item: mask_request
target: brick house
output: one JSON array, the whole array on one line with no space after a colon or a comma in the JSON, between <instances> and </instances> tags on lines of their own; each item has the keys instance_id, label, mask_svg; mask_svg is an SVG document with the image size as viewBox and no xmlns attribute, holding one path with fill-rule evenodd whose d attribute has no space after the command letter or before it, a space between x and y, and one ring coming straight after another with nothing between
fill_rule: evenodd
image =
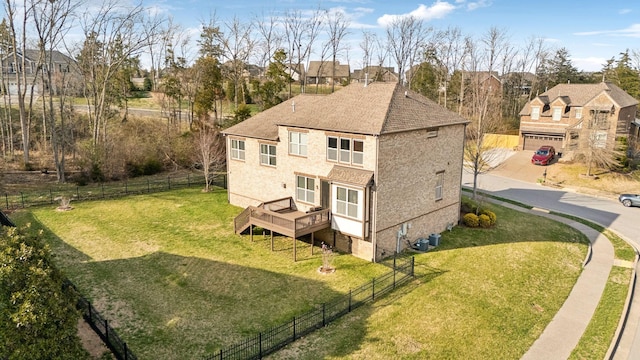
<instances>
[{"instance_id":1,"label":"brick house","mask_svg":"<svg viewBox=\"0 0 640 360\"><path fill-rule=\"evenodd\" d=\"M339 84L348 82L350 75L350 66L347 64L341 64L337 60L334 65L332 61L309 61L308 70L306 73L306 82L308 85L315 84ZM331 70L335 68L335 72Z\"/></svg>"},{"instance_id":2,"label":"brick house","mask_svg":"<svg viewBox=\"0 0 640 360\"><path fill-rule=\"evenodd\" d=\"M234 220L237 233L255 225L295 238L311 234L311 241L321 241L364 259L376 261L406 247L418 238L441 232L458 221L460 208L463 147L466 120L418 94L393 83L373 83L368 85L352 84L330 95L302 94L252 117L224 131L227 143L228 198L231 204L247 208Z\"/></svg>"},{"instance_id":3,"label":"brick house","mask_svg":"<svg viewBox=\"0 0 640 360\"><path fill-rule=\"evenodd\" d=\"M632 125L636 118L638 101L617 86L611 83L603 82L598 84L560 84L537 96L527 103L520 112L519 147L525 150L534 150L543 145L550 145L565 151L572 151L588 145L588 139L595 139L595 146L611 149L615 148L616 138L632 136Z\"/></svg>"}]
</instances>

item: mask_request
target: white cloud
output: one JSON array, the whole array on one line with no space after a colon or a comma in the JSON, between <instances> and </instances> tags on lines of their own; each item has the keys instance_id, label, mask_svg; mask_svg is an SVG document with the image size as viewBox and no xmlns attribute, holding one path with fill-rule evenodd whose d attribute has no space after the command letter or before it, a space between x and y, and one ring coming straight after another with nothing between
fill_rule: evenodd
<instances>
[{"instance_id":1,"label":"white cloud","mask_svg":"<svg viewBox=\"0 0 640 360\"><path fill-rule=\"evenodd\" d=\"M428 7L422 4L420 4L418 8L406 14L394 15L386 14L377 19L378 25L385 27L402 18L412 16L419 20L427 21L435 19L439 19L444 17L452 12L456 9L456 6L450 3L442 1L436 1L432 6Z\"/></svg>"},{"instance_id":2,"label":"white cloud","mask_svg":"<svg viewBox=\"0 0 640 360\"><path fill-rule=\"evenodd\" d=\"M574 35L583 36L603 35L608 36L618 36L629 37L640 38L640 24L634 24L624 29L614 30L605 30L584 32L580 32L574 33Z\"/></svg>"},{"instance_id":3,"label":"white cloud","mask_svg":"<svg viewBox=\"0 0 640 360\"><path fill-rule=\"evenodd\" d=\"M471 11L476 10L476 9L490 6L492 4L490 0L478 0L480 1L471 2L466 5L467 10Z\"/></svg>"},{"instance_id":4,"label":"white cloud","mask_svg":"<svg viewBox=\"0 0 640 360\"><path fill-rule=\"evenodd\" d=\"M606 63L607 59L599 57L590 57L580 58L572 57L571 60L572 63L575 67L584 71L593 71L593 72L602 70L604 64Z\"/></svg>"},{"instance_id":5,"label":"white cloud","mask_svg":"<svg viewBox=\"0 0 640 360\"><path fill-rule=\"evenodd\" d=\"M622 9L617 12L621 15L627 14L632 12L632 10L630 9Z\"/></svg>"}]
</instances>

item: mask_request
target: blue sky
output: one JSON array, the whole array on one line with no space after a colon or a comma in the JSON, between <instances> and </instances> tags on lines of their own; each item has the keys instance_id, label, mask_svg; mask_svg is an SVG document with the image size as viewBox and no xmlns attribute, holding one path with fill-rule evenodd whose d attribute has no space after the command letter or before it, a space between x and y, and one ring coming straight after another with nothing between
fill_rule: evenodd
<instances>
[{"instance_id":1,"label":"blue sky","mask_svg":"<svg viewBox=\"0 0 640 360\"><path fill-rule=\"evenodd\" d=\"M328 0L323 1L279 0L266 1L246 0L211 1L207 0L145 0L145 5L172 16L174 21L195 32L203 21L207 22L212 13L221 21L236 16L243 20L249 20L261 13L281 13L290 9L305 11L319 7L340 11L347 15L351 22L349 41L353 44L350 56L352 66L357 67L358 47L363 28L383 35L383 27L392 17L412 14L438 29L444 29L450 26L458 26L465 34L479 35L494 27L507 31L511 42L516 45L522 45L531 37L543 38L550 47L564 47L569 50L573 64L581 70L596 71L601 69L603 63L626 49L640 50L640 2L633 0L619 0L597 1L591 0L573 1L465 0L430 1Z\"/></svg>"}]
</instances>

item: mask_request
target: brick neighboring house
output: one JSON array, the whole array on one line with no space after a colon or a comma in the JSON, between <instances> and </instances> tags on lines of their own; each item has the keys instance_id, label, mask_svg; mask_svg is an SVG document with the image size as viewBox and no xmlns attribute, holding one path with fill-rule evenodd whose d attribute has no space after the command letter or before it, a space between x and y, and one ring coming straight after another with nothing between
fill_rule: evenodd
<instances>
[{"instance_id":1,"label":"brick neighboring house","mask_svg":"<svg viewBox=\"0 0 640 360\"><path fill-rule=\"evenodd\" d=\"M335 66L331 61L310 61L308 67L306 74L306 81L307 85L318 84L338 84L345 83L349 80L350 74L350 66L347 64L342 64L338 61L335 62ZM331 71L334 66L335 70L335 73Z\"/></svg>"},{"instance_id":2,"label":"brick neighboring house","mask_svg":"<svg viewBox=\"0 0 640 360\"><path fill-rule=\"evenodd\" d=\"M26 76L26 86L28 87L32 84L35 84L34 89L34 94L38 95L43 93L50 85L42 83L41 72L38 67L42 60L39 60L40 56L40 51L36 50L26 50L24 53L25 66L24 70L22 64L23 54L17 53L18 60L18 64L15 63L13 53L9 54L2 58L3 87L7 88L9 93L13 95L17 95L17 85L16 74L20 76L20 81L22 81L22 74ZM57 84L62 76L69 73L76 77L80 76L76 61L72 58L58 51L51 51L51 58L53 66L51 70L52 74L54 92L58 94ZM22 89L24 92L25 84L22 84ZM27 95L30 91L31 90L27 90Z\"/></svg>"},{"instance_id":3,"label":"brick neighboring house","mask_svg":"<svg viewBox=\"0 0 640 360\"><path fill-rule=\"evenodd\" d=\"M311 234L311 241L323 241L330 245L364 259L376 261L406 247L416 239L440 232L459 221L464 133L468 121L428 99L395 83L373 83L368 85L352 84L330 95L302 94L252 117L224 131L227 141L228 195L231 204L247 208L234 222L237 233L255 225L295 238Z\"/></svg>"},{"instance_id":4,"label":"brick neighboring house","mask_svg":"<svg viewBox=\"0 0 640 360\"><path fill-rule=\"evenodd\" d=\"M519 147L524 150L534 150L543 145L551 145L566 152L579 149L589 145L589 141L596 141L595 146L614 149L617 137L627 137L632 135L632 125L636 118L638 101L614 84L604 82L597 84L560 84L537 96L524 106L520 113Z\"/></svg>"},{"instance_id":5,"label":"brick neighboring house","mask_svg":"<svg viewBox=\"0 0 640 360\"><path fill-rule=\"evenodd\" d=\"M367 66L362 69L358 69L354 70L351 76L351 81L364 83L365 81L370 82L378 81L389 82L399 82L398 75L394 71L394 67L371 66Z\"/></svg>"}]
</instances>

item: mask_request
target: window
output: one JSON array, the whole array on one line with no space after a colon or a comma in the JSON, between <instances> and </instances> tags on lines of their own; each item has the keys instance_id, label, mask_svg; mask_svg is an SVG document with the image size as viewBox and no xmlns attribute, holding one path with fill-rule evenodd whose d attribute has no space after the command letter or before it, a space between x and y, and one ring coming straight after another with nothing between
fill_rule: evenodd
<instances>
[{"instance_id":1,"label":"window","mask_svg":"<svg viewBox=\"0 0 640 360\"><path fill-rule=\"evenodd\" d=\"M350 163L351 155L350 147L351 143L351 139L347 138L340 138L340 162L349 163Z\"/></svg>"},{"instance_id":2,"label":"window","mask_svg":"<svg viewBox=\"0 0 640 360\"><path fill-rule=\"evenodd\" d=\"M605 131L596 131L593 135L593 144L595 148L605 148L607 139L607 132Z\"/></svg>"},{"instance_id":3,"label":"window","mask_svg":"<svg viewBox=\"0 0 640 360\"><path fill-rule=\"evenodd\" d=\"M531 120L539 120L540 112L540 107L536 106L535 106L531 108Z\"/></svg>"},{"instance_id":4,"label":"window","mask_svg":"<svg viewBox=\"0 0 640 360\"><path fill-rule=\"evenodd\" d=\"M260 164L265 165L272 166L276 166L276 147L275 145L265 144L260 144Z\"/></svg>"},{"instance_id":5,"label":"window","mask_svg":"<svg viewBox=\"0 0 640 360\"><path fill-rule=\"evenodd\" d=\"M437 174L436 172L436 177L435 196L435 200L442 200L443 196L443 188L444 176L444 172L438 172Z\"/></svg>"},{"instance_id":6,"label":"window","mask_svg":"<svg viewBox=\"0 0 640 360\"><path fill-rule=\"evenodd\" d=\"M355 164L362 165L363 163L363 150L364 145L363 141L357 140L353 140L353 151L352 162Z\"/></svg>"},{"instance_id":7,"label":"window","mask_svg":"<svg viewBox=\"0 0 640 360\"><path fill-rule=\"evenodd\" d=\"M315 179L304 176L298 175L296 183L296 194L297 200L302 201L308 203L314 203L314 199Z\"/></svg>"},{"instance_id":8,"label":"window","mask_svg":"<svg viewBox=\"0 0 640 360\"><path fill-rule=\"evenodd\" d=\"M231 159L240 160L245 160L245 141L241 140L233 139L231 141Z\"/></svg>"},{"instance_id":9,"label":"window","mask_svg":"<svg viewBox=\"0 0 640 360\"><path fill-rule=\"evenodd\" d=\"M358 191L341 187L338 186L336 194L336 213L342 215L353 218L358 218L359 211L358 200Z\"/></svg>"},{"instance_id":10,"label":"window","mask_svg":"<svg viewBox=\"0 0 640 360\"><path fill-rule=\"evenodd\" d=\"M342 163L362 165L364 160L364 141L345 137L327 136L327 160L332 161L338 161Z\"/></svg>"},{"instance_id":11,"label":"window","mask_svg":"<svg viewBox=\"0 0 640 360\"><path fill-rule=\"evenodd\" d=\"M581 119L582 117L582 108L580 107L575 109L575 118L577 119Z\"/></svg>"},{"instance_id":12,"label":"window","mask_svg":"<svg viewBox=\"0 0 640 360\"><path fill-rule=\"evenodd\" d=\"M557 121L559 121L561 118L562 112L562 108L560 107L553 107L553 109L552 120Z\"/></svg>"},{"instance_id":13,"label":"window","mask_svg":"<svg viewBox=\"0 0 640 360\"><path fill-rule=\"evenodd\" d=\"M433 129L428 129L426 138L430 138L437 137L438 135L438 128L431 128Z\"/></svg>"},{"instance_id":14,"label":"window","mask_svg":"<svg viewBox=\"0 0 640 360\"><path fill-rule=\"evenodd\" d=\"M289 132L289 153L295 155L303 156L307 156L307 133L299 132Z\"/></svg>"},{"instance_id":15,"label":"window","mask_svg":"<svg viewBox=\"0 0 640 360\"><path fill-rule=\"evenodd\" d=\"M327 160L337 161L338 159L338 139L339 138L330 136L328 137L327 138Z\"/></svg>"}]
</instances>

